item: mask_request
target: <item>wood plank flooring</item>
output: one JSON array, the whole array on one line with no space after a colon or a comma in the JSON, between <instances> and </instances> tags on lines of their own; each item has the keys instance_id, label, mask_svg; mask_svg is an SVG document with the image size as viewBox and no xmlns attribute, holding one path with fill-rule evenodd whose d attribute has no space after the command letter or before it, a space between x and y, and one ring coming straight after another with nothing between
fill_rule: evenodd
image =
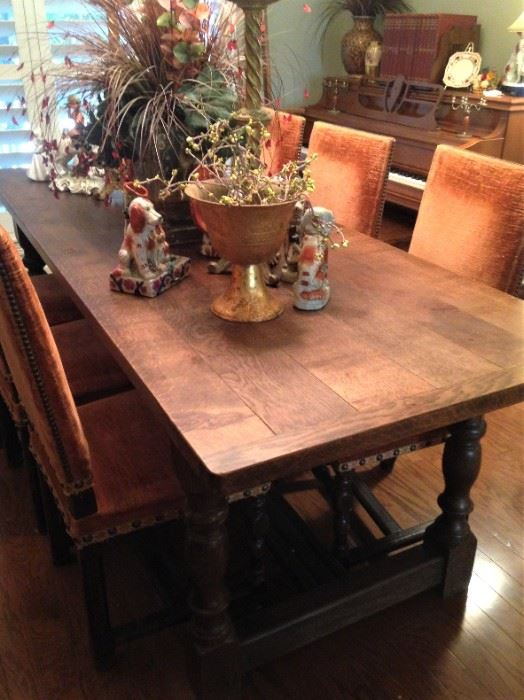
<instances>
[{"instance_id":1,"label":"wood plank flooring","mask_svg":"<svg viewBox=\"0 0 524 700\"><path fill-rule=\"evenodd\" d=\"M522 405L495 412L488 417L488 431L483 443L483 466L473 493L475 508L470 521L480 543L468 597L442 601L437 593L429 592L354 625L253 672L245 678L245 700L515 700L524 699L524 565L524 493L522 436L524 409ZM88 647L79 570L76 565L58 568L51 565L46 538L35 532L26 473L8 468L0 450L0 700L193 700L185 668L184 630L169 629L121 647L116 667L107 672L94 671ZM442 489L439 446L402 457L391 474L379 474L372 488L404 527L436 515L436 496ZM110 579L121 593L114 598L116 615L157 595L132 553L119 548L111 562ZM322 534L328 521L324 500L315 493L300 494L302 509Z\"/></svg>"},{"instance_id":2,"label":"wood plank flooring","mask_svg":"<svg viewBox=\"0 0 524 700\"><path fill-rule=\"evenodd\" d=\"M445 700L449 698L515 700L524 697L523 501L522 454L520 440L524 418L524 405L492 413L488 419L488 433L484 441L484 465L474 491L475 509L470 520L480 543L468 597L443 602L436 593L427 593L350 627L253 672L245 679L245 700L324 699L343 700ZM77 565L55 569L50 562L45 537L35 534L25 472L8 469L2 460L0 466L0 698L4 700L95 700L189 700L193 698L184 667L184 631L171 629L122 646L116 668L104 673L94 671L87 646L80 577ZM441 488L440 448L436 447L401 458L392 474L387 474L373 487L400 522L406 526L433 516L437 511L435 496ZM127 608L146 595L148 583L138 565L120 549L112 564L112 578L125 595L118 597L119 608ZM304 512L321 527L326 522L324 500L312 493L302 495Z\"/></svg>"}]
</instances>

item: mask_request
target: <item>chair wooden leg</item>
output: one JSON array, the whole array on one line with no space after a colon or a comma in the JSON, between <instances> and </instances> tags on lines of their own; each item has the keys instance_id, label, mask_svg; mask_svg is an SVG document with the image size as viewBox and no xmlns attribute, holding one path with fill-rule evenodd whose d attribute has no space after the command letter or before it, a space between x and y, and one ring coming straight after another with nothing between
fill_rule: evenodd
<instances>
[{"instance_id":1,"label":"chair wooden leg","mask_svg":"<svg viewBox=\"0 0 524 700\"><path fill-rule=\"evenodd\" d=\"M49 487L42 475L39 471L38 476L42 498L46 525L49 538L52 560L55 565L62 565L70 563L75 560L73 544L67 532L62 518Z\"/></svg>"},{"instance_id":2,"label":"chair wooden leg","mask_svg":"<svg viewBox=\"0 0 524 700\"><path fill-rule=\"evenodd\" d=\"M24 466L27 470L35 520L38 533L46 535L48 532L44 504L44 500L42 492L41 479L38 466L29 449L29 439L27 433L27 428L25 425L23 433L20 433L23 455Z\"/></svg>"},{"instance_id":3,"label":"chair wooden leg","mask_svg":"<svg viewBox=\"0 0 524 700\"><path fill-rule=\"evenodd\" d=\"M248 500L248 503L249 515L248 515L251 528L251 537L250 541L252 558L252 579L253 585L257 588L264 585L266 578L265 549L266 543L266 538L269 527L269 520L266 503L267 497L264 493Z\"/></svg>"},{"instance_id":4,"label":"chair wooden leg","mask_svg":"<svg viewBox=\"0 0 524 700\"><path fill-rule=\"evenodd\" d=\"M350 529L351 515L353 509L354 499L351 488L351 475L349 471L339 469L338 465L334 466L335 471L333 500L334 522L334 548L336 556L343 561L347 558L349 550L349 542L348 538Z\"/></svg>"},{"instance_id":5,"label":"chair wooden leg","mask_svg":"<svg viewBox=\"0 0 524 700\"><path fill-rule=\"evenodd\" d=\"M103 557L103 544L95 544L84 548L78 553L81 567L89 632L93 655L98 668L108 668L114 660L115 652L115 640L111 625L107 598Z\"/></svg>"},{"instance_id":6,"label":"chair wooden leg","mask_svg":"<svg viewBox=\"0 0 524 700\"><path fill-rule=\"evenodd\" d=\"M5 403L0 396L0 443L5 451L8 464L12 469L23 465L23 450L20 442L17 428Z\"/></svg>"}]
</instances>

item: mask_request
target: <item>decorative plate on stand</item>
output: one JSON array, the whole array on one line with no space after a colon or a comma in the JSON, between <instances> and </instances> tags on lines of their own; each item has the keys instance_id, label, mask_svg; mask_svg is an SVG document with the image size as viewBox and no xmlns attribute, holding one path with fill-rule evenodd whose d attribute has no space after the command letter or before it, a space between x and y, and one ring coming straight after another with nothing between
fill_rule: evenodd
<instances>
[{"instance_id":1,"label":"decorative plate on stand","mask_svg":"<svg viewBox=\"0 0 524 700\"><path fill-rule=\"evenodd\" d=\"M467 44L466 51L455 53L450 57L445 70L443 81L446 87L463 89L469 87L480 72L481 64L481 55L473 51L473 43Z\"/></svg>"}]
</instances>

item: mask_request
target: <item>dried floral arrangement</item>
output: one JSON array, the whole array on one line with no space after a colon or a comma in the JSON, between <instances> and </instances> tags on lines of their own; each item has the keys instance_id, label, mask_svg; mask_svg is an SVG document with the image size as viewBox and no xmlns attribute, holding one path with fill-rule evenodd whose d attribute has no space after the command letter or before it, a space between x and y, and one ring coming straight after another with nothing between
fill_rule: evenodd
<instances>
[{"instance_id":1,"label":"dried floral arrangement","mask_svg":"<svg viewBox=\"0 0 524 700\"><path fill-rule=\"evenodd\" d=\"M412 9L408 3L403 0L334 0L333 5L339 10L347 10L354 16L359 16L374 17L382 15L386 13L393 13L408 12Z\"/></svg>"},{"instance_id":2,"label":"dried floral arrangement","mask_svg":"<svg viewBox=\"0 0 524 700\"><path fill-rule=\"evenodd\" d=\"M269 139L270 134L262 123L250 118L245 123L231 124L230 120L221 120L214 123L202 134L187 138L187 155L193 159L196 164L188 179L178 185L183 189L188 183L195 183L205 189L209 199L215 199L218 203L229 206L272 204L278 202L298 201L307 197L307 193L313 191L314 186L309 169L309 165L314 156L301 161L291 161L285 164L276 176L267 175L267 166L263 160L260 144ZM176 186L173 178L163 190L164 196ZM219 194L217 195L207 187L207 182L211 179Z\"/></svg>"},{"instance_id":3,"label":"dried floral arrangement","mask_svg":"<svg viewBox=\"0 0 524 700\"><path fill-rule=\"evenodd\" d=\"M68 38L80 44L88 60L74 61L66 57L62 66L43 66L44 85L53 85L42 97L40 114L41 130L51 167L57 145L55 136L50 135L58 108L72 94L78 96L87 119L81 135L86 143L99 145L98 161L102 166L116 167L120 162L134 163L142 176L157 173L167 177L175 167L183 174L186 157L186 137L198 133L214 120L228 117L236 107L241 74L236 57L236 26L225 10L215 11L201 0L135 0L130 4L122 0L89 0L88 4L108 20L107 29L101 25L91 32L68 30Z\"/></svg>"}]
</instances>

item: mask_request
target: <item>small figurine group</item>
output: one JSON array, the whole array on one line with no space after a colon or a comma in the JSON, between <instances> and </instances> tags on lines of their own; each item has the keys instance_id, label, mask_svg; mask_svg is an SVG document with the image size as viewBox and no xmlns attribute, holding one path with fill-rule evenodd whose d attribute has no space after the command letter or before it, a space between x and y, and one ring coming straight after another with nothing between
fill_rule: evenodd
<instances>
[{"instance_id":1,"label":"small figurine group","mask_svg":"<svg viewBox=\"0 0 524 700\"><path fill-rule=\"evenodd\" d=\"M148 190L138 183L125 183L124 188L128 193L137 195L131 201L127 210L128 222L125 227L123 240L118 254L119 264L110 274L110 288L115 291L151 297L158 295L185 277L189 269L189 257L170 255L169 248L162 222L162 217L150 200Z\"/></svg>"}]
</instances>

